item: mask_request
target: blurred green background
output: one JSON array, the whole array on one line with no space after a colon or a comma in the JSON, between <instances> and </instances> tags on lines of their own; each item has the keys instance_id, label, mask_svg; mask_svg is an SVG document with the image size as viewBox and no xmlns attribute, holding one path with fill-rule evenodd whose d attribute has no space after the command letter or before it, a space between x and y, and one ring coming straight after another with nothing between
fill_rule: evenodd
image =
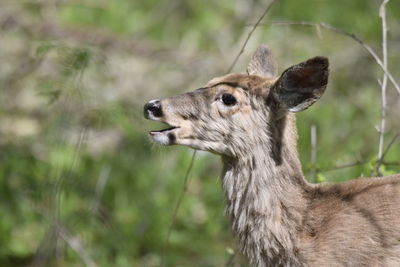
<instances>
[{"instance_id":1,"label":"blurred green background","mask_svg":"<svg viewBox=\"0 0 400 267\"><path fill-rule=\"evenodd\" d=\"M223 212L224 198L219 181L220 163L217 156L199 152L196 158L184 198L171 232L169 245L165 243L173 212L183 187L184 178L193 151L179 147L157 147L149 142L147 132L161 125L143 119L142 106L149 100L199 88L210 79L225 73L240 49L250 29L248 25L256 22L269 1L251 0L149 0L145 1L133 0L0 0L0 55L1 60L0 135L0 266L160 266L164 254L166 266L246 266L246 262L239 254ZM336 182L371 175L377 158L380 114L380 87L378 81L382 79L382 71L364 49L351 39L319 27L295 26L269 24L260 26L252 36L234 71L243 72L253 51L261 43L269 43L280 65L280 71L310 57L321 55L329 57L331 64L330 84L324 96L310 109L298 114L299 148L304 171L308 179L315 182ZM325 22L357 35L381 55L381 24L378 14L380 0L278 0L263 22L292 21ZM387 4L389 67L394 77L400 80L400 2L393 0ZM389 82L385 148L400 130L400 96ZM384 175L400 171L400 144L395 142L385 157L380 171ZM311 128L315 129L317 142L314 150L311 145ZM316 157L311 159L312 150Z\"/></svg>"}]
</instances>

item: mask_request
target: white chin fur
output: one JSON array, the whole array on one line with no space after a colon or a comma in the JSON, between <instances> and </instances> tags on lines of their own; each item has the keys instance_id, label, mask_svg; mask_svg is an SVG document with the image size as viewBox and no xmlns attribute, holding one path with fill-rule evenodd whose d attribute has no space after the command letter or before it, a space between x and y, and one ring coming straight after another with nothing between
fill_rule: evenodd
<instances>
[{"instance_id":1,"label":"white chin fur","mask_svg":"<svg viewBox=\"0 0 400 267\"><path fill-rule=\"evenodd\" d=\"M161 145L168 145L170 144L170 140L167 133L151 133L150 135L153 141Z\"/></svg>"}]
</instances>

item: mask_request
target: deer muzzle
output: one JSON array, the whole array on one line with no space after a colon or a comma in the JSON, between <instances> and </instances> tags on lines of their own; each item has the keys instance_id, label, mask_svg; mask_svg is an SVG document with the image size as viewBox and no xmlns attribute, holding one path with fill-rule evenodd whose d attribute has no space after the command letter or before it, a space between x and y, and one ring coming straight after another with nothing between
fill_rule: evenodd
<instances>
[{"instance_id":1,"label":"deer muzzle","mask_svg":"<svg viewBox=\"0 0 400 267\"><path fill-rule=\"evenodd\" d=\"M152 100L145 104L144 109L144 114L145 118L150 120L161 121L165 123L170 127L160 130L155 130L148 132L152 140L161 145L170 145L175 144L176 138L176 131L179 127L171 125L163 120L164 115L163 112L161 102L160 100Z\"/></svg>"}]
</instances>

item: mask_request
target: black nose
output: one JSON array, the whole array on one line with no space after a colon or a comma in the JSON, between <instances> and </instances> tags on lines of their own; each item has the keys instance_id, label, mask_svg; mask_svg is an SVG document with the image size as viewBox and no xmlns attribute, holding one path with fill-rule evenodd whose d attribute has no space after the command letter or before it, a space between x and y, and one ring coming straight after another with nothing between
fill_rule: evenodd
<instances>
[{"instance_id":1,"label":"black nose","mask_svg":"<svg viewBox=\"0 0 400 267\"><path fill-rule=\"evenodd\" d=\"M163 113L162 114L161 103L159 100L152 100L145 104L144 109L144 116L149 119L150 119L150 116L157 117L162 117Z\"/></svg>"}]
</instances>

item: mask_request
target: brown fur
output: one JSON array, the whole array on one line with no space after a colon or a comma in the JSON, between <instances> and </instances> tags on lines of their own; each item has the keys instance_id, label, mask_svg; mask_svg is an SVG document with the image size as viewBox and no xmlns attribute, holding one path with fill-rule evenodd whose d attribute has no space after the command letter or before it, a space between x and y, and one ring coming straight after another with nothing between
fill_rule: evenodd
<instances>
[{"instance_id":1,"label":"brown fur","mask_svg":"<svg viewBox=\"0 0 400 267\"><path fill-rule=\"evenodd\" d=\"M323 94L327 83L328 69L328 59L318 57L289 68L280 78L269 77L276 72L276 65L268 48L263 46L258 49L249 66L248 74L232 74L211 80L205 87L193 92L161 100L162 116L155 118L149 110L145 110L146 117L164 122L179 128L152 134L155 141L165 145L178 144L208 151L221 155L224 165L221 179L226 198L226 212L243 252L254 266L400 266L400 175L378 178L362 178L344 183L328 185L311 185L304 179L296 147L297 137L294 114L288 111L298 112L309 107ZM231 94L238 102L232 105L225 105L221 99L223 94Z\"/></svg>"}]
</instances>

